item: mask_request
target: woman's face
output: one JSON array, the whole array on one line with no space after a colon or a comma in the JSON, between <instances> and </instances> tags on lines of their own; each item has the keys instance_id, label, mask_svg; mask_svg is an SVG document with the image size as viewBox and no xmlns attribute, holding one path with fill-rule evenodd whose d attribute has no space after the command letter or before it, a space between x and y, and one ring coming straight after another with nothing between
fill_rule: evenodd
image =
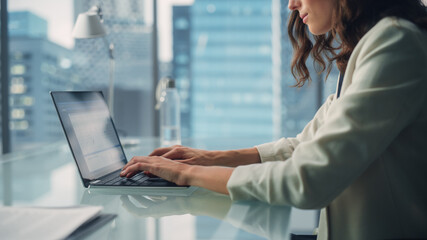
<instances>
[{"instance_id":1,"label":"woman's face","mask_svg":"<svg viewBox=\"0 0 427 240\"><path fill-rule=\"evenodd\" d=\"M319 35L324 34L331 30L332 26L332 20L333 10L335 7L335 0L289 0L288 8L293 11L298 11L300 16L303 21L308 27L310 31L313 35Z\"/></svg>"}]
</instances>

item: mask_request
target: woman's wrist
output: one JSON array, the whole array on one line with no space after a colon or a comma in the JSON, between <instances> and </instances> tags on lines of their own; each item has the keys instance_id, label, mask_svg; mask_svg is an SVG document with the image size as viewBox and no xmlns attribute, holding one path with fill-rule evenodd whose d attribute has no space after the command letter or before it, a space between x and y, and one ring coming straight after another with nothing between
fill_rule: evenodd
<instances>
[{"instance_id":1,"label":"woman's wrist","mask_svg":"<svg viewBox=\"0 0 427 240\"><path fill-rule=\"evenodd\" d=\"M201 166L197 165L189 165L185 164L185 169L180 173L181 175L181 179L183 179L184 185L195 185L194 180L194 179L197 178L196 174L197 172L197 168Z\"/></svg>"},{"instance_id":2,"label":"woman's wrist","mask_svg":"<svg viewBox=\"0 0 427 240\"><path fill-rule=\"evenodd\" d=\"M253 148L241 149L236 150L218 151L212 151L211 153L215 163L218 165L233 167L244 165L252 164L256 163L260 163L261 161L258 151L254 146Z\"/></svg>"},{"instance_id":3,"label":"woman's wrist","mask_svg":"<svg viewBox=\"0 0 427 240\"><path fill-rule=\"evenodd\" d=\"M211 166L190 165L186 165L186 167L180 172L180 176L184 184L184 185L188 185L201 187L224 194L228 194L227 183L234 169L229 167Z\"/></svg>"}]
</instances>

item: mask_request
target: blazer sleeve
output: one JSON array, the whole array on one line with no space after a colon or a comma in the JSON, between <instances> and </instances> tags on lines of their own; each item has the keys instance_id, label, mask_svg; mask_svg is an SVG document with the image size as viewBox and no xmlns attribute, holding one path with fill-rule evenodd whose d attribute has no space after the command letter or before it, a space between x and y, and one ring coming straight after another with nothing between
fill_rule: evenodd
<instances>
[{"instance_id":1,"label":"blazer sleeve","mask_svg":"<svg viewBox=\"0 0 427 240\"><path fill-rule=\"evenodd\" d=\"M331 94L326 100L316 113L313 119L304 127L303 131L294 138L282 138L276 141L255 146L260 154L261 162L274 161L283 161L291 157L293 152L300 142L303 142L312 139L317 130L323 123L326 114L333 99L336 94Z\"/></svg>"},{"instance_id":2,"label":"blazer sleeve","mask_svg":"<svg viewBox=\"0 0 427 240\"><path fill-rule=\"evenodd\" d=\"M300 208L321 208L326 206L366 170L398 135L401 130L415 119L426 100L427 86L427 52L425 44L425 35L415 27L399 27L389 23L374 27L361 41L353 53L355 68L351 77L353 81L340 98L331 103L325 117L324 122L315 132L312 139L299 143L288 160L242 166L235 168L227 184L228 191L233 200L256 199L273 204L290 205ZM266 157L273 155L277 152L269 152Z\"/></svg>"}]
</instances>

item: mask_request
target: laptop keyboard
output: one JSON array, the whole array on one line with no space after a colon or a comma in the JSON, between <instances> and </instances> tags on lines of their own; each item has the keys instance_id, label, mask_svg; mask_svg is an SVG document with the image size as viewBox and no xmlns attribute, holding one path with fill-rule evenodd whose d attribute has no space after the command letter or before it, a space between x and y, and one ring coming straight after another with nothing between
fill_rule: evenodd
<instances>
[{"instance_id":1,"label":"laptop keyboard","mask_svg":"<svg viewBox=\"0 0 427 240\"><path fill-rule=\"evenodd\" d=\"M151 178L142 173L142 172L135 175L131 178L120 177L119 175L120 171L119 171L105 177L101 180L100 181L93 184L94 185L118 186L121 185L132 186L147 185L147 181L151 182L154 181L167 182L166 180L159 178Z\"/></svg>"},{"instance_id":2,"label":"laptop keyboard","mask_svg":"<svg viewBox=\"0 0 427 240\"><path fill-rule=\"evenodd\" d=\"M141 185L144 181L148 180L149 177L141 173L139 173L137 174L131 178L124 178L120 177L120 176L104 183L106 185Z\"/></svg>"}]
</instances>

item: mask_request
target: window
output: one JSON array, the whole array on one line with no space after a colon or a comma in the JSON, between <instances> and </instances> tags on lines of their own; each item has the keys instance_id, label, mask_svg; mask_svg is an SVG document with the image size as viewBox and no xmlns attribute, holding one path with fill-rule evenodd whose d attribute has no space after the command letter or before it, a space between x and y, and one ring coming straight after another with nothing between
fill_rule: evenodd
<instances>
[{"instance_id":1,"label":"window","mask_svg":"<svg viewBox=\"0 0 427 240\"><path fill-rule=\"evenodd\" d=\"M115 73L115 87L114 118L120 134L124 136L137 137L154 135L154 76L172 75L176 80L181 99L182 136L186 138L211 137L256 137L267 141L283 136L295 136L312 117L324 98L335 89L337 74L334 70L325 85L322 76L314 76L313 83L300 89L290 87L295 83L290 72L290 59L292 52L285 29L288 13L287 0L254 0L250 1L232 0L223 1L187 0L157 1L158 13L158 60L153 62L153 0L145 0L45 0L49 7L31 0L9 1L10 95L11 134L13 149L56 141L64 140L58 120L48 92L56 90L103 90L107 97L110 64L106 42L114 44ZM88 10L95 5L99 5L103 13L103 24L107 33L106 38L72 39L71 32L77 15ZM14 134L19 130L28 130L26 134Z\"/></svg>"},{"instance_id":2,"label":"window","mask_svg":"<svg viewBox=\"0 0 427 240\"><path fill-rule=\"evenodd\" d=\"M26 66L22 64L16 64L12 66L11 67L10 73L13 75L22 75L26 73Z\"/></svg>"},{"instance_id":3,"label":"window","mask_svg":"<svg viewBox=\"0 0 427 240\"><path fill-rule=\"evenodd\" d=\"M93 5L99 5L103 13L103 24L107 33L104 40L115 45L115 70L115 122L119 132L127 136L139 137L153 135L153 119L145 115L153 109L153 97L152 31L152 15L148 14L151 0L127 0L123 1L111 0L66 0L62 1L46 0L41 4L32 0L14 1L8 0L9 27L10 99L10 117L11 143L13 151L61 140L65 142L57 115L49 95L49 91L62 90L102 90L107 97L109 76L109 59L108 50L103 38L87 39L73 39L71 34L77 14L88 11Z\"/></svg>"},{"instance_id":4,"label":"window","mask_svg":"<svg viewBox=\"0 0 427 240\"><path fill-rule=\"evenodd\" d=\"M315 83L300 89L290 87L295 83L290 72L290 64L292 52L286 30L288 14L287 0L260 0L244 1L238 0L218 1L196 0L188 1L187 5L178 4L172 6L172 28L173 50L172 61L173 75L179 82L187 82L183 85L178 84L181 93L183 136L194 137L257 137L269 140L283 136L296 136L313 116L323 99L334 87L336 81L334 73L330 77L332 84L323 92L322 76L314 75Z\"/></svg>"},{"instance_id":5,"label":"window","mask_svg":"<svg viewBox=\"0 0 427 240\"><path fill-rule=\"evenodd\" d=\"M3 135L4 137L3 131L3 127L1 127L0 130L0 148L2 151L3 154ZM0 69L0 77L1 75L0 82L0 88L2 91L3 86L3 82L4 74L3 69ZM4 39L4 38L3 34L0 34L0 45L3 45L1 44ZM0 30L3 30L3 25L1 19L0 20ZM3 119L2 118L3 114L1 115L0 116L0 123L3 123ZM3 57L4 52L3 52L1 48L0 51L1 57ZM1 95L2 97L1 91L0 94L0 102L2 102L2 100ZM2 110L1 104L0 107L0 112L4 112ZM3 13L3 12L2 10L0 13L0 17ZM0 7L0 11L1 9L3 5L1 5ZM2 64L0 60L0 62L0 67ZM4 66L4 63L3 64Z\"/></svg>"}]
</instances>

